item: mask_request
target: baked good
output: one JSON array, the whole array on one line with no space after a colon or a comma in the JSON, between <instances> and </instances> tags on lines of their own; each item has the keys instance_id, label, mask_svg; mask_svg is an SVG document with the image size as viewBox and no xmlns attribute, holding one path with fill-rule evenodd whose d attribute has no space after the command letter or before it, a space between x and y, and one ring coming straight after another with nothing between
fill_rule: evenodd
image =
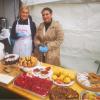
<instances>
[{"instance_id":1,"label":"baked good","mask_svg":"<svg viewBox=\"0 0 100 100\"><path fill-rule=\"evenodd\" d=\"M57 87L59 86L52 88L50 92L49 98L51 99L49 100L79 100L79 95L76 91L71 88L67 87L66 88L64 87Z\"/></svg>"},{"instance_id":2,"label":"baked good","mask_svg":"<svg viewBox=\"0 0 100 100\"><path fill-rule=\"evenodd\" d=\"M100 75L98 75L94 73L89 73L88 77L91 83L100 83Z\"/></svg>"},{"instance_id":3,"label":"baked good","mask_svg":"<svg viewBox=\"0 0 100 100\"><path fill-rule=\"evenodd\" d=\"M15 54L9 54L5 56L4 59L5 64L8 64L6 65L10 64L14 64L19 61L19 55Z\"/></svg>"},{"instance_id":4,"label":"baked good","mask_svg":"<svg viewBox=\"0 0 100 100\"><path fill-rule=\"evenodd\" d=\"M28 67L34 67L37 63L37 58L33 57L34 56L30 56L28 57L23 57L19 59L19 63L21 66Z\"/></svg>"}]
</instances>

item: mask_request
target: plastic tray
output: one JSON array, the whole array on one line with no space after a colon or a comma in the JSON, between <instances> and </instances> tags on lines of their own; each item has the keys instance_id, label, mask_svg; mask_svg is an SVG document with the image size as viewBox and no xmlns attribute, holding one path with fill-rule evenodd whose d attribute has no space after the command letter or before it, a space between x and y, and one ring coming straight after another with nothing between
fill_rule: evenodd
<instances>
[{"instance_id":1,"label":"plastic tray","mask_svg":"<svg viewBox=\"0 0 100 100\"><path fill-rule=\"evenodd\" d=\"M76 81L83 88L94 92L100 92L100 88L91 88L91 84L90 87L88 86L83 85L81 82L79 82L78 76L76 76ZM87 73L88 74L88 73ZM78 74L77 75L78 75Z\"/></svg>"}]
</instances>

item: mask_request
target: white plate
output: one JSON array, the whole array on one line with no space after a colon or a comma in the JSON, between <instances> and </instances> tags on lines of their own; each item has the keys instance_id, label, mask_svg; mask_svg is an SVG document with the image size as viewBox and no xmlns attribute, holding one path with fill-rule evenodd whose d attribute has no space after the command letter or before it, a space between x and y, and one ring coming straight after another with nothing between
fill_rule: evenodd
<instances>
[{"instance_id":1,"label":"white plate","mask_svg":"<svg viewBox=\"0 0 100 100\"><path fill-rule=\"evenodd\" d=\"M51 78L53 71L50 69L47 74L41 74L41 70L42 71L45 71L45 68L47 67L37 66L32 69L33 75L41 78ZM39 69L40 71L38 72L34 72L35 69Z\"/></svg>"},{"instance_id":2,"label":"white plate","mask_svg":"<svg viewBox=\"0 0 100 100\"><path fill-rule=\"evenodd\" d=\"M82 73L77 73L77 78L76 78L79 84L80 84L87 87L91 87L91 84L89 80L88 79L88 73L84 72Z\"/></svg>"},{"instance_id":3,"label":"white plate","mask_svg":"<svg viewBox=\"0 0 100 100\"><path fill-rule=\"evenodd\" d=\"M33 69L34 67L39 66L40 66L39 60L36 65L37 66L30 67L20 66L19 64L19 68L26 72L27 72Z\"/></svg>"},{"instance_id":4,"label":"white plate","mask_svg":"<svg viewBox=\"0 0 100 100\"><path fill-rule=\"evenodd\" d=\"M34 75L35 76L42 78L50 78L52 75L53 71L50 69L48 72L48 74L41 74L41 71L43 71L44 71L46 67L40 66L42 65L37 65L37 66L29 68L28 67L20 66L20 67L23 71L28 72ZM38 72L34 72L33 70L37 69L37 67L40 71Z\"/></svg>"},{"instance_id":5,"label":"white plate","mask_svg":"<svg viewBox=\"0 0 100 100\"><path fill-rule=\"evenodd\" d=\"M74 81L69 82L71 83L65 84L67 83L62 83L60 84L53 80L53 82L55 85L62 86L70 86L74 84Z\"/></svg>"}]
</instances>

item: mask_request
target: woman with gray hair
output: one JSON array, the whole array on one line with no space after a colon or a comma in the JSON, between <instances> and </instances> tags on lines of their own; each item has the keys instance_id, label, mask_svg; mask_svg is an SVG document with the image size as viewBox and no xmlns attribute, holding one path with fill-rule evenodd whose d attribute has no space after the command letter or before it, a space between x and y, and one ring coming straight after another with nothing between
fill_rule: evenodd
<instances>
[{"instance_id":1,"label":"woman with gray hair","mask_svg":"<svg viewBox=\"0 0 100 100\"><path fill-rule=\"evenodd\" d=\"M32 54L33 51L34 53L34 44L33 42L36 31L36 27L34 21L33 23L32 19L29 14L29 10L28 6L22 6L19 11L19 15L18 18L14 23L12 27L11 34L11 38L15 40L15 42L13 48L13 53L17 54L21 56L31 56Z\"/></svg>"}]
</instances>

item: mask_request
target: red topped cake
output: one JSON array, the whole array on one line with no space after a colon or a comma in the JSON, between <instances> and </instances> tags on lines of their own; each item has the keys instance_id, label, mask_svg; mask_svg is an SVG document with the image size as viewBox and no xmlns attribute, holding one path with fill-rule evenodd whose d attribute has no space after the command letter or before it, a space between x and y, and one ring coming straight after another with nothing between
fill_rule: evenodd
<instances>
[{"instance_id":1,"label":"red topped cake","mask_svg":"<svg viewBox=\"0 0 100 100\"><path fill-rule=\"evenodd\" d=\"M26 73L21 74L20 76L18 76L14 82L15 85L22 88L30 91L40 95L41 96L47 96L49 92L49 91L51 88L53 83L52 82L52 81L46 79L42 79L38 77L32 76Z\"/></svg>"}]
</instances>

